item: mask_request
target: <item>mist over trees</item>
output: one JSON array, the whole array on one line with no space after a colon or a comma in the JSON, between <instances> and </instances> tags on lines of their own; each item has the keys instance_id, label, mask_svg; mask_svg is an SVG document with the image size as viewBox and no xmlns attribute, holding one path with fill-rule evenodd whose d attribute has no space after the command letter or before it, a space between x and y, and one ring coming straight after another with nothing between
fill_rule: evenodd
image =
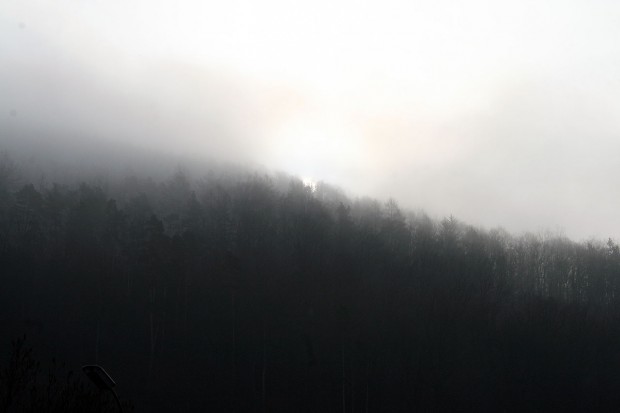
<instances>
[{"instance_id":1,"label":"mist over trees","mask_svg":"<svg viewBox=\"0 0 620 413\"><path fill-rule=\"evenodd\" d=\"M121 398L132 399L138 411L274 412L549 411L612 411L619 405L620 337L620 249L613 240L578 242L556 235L512 235L504 231L475 228L451 216L437 222L424 214L402 210L394 200L352 199L328 184L308 185L290 176L218 169L195 175L180 168L161 180L137 172L82 182L33 179L38 173L4 153L0 154L0 348L8 355L11 340L24 334L42 358L56 357L75 367L90 363L102 364L115 377Z\"/></svg>"}]
</instances>

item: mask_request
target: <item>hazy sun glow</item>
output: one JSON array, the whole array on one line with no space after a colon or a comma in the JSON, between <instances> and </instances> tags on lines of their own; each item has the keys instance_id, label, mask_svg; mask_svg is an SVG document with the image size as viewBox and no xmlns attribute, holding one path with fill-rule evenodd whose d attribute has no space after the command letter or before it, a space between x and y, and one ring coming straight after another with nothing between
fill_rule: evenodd
<instances>
[{"instance_id":1,"label":"hazy sun glow","mask_svg":"<svg viewBox=\"0 0 620 413\"><path fill-rule=\"evenodd\" d=\"M344 168L355 168L364 163L369 155L366 151L362 137L353 126L338 122L322 114L314 114L312 115L297 115L278 125L277 129L273 133L272 146L268 151L271 155L266 159L269 163L278 165L287 170L294 170L303 176L320 177L324 179L335 178L329 176L332 170L322 170L325 166L337 164Z\"/></svg>"}]
</instances>

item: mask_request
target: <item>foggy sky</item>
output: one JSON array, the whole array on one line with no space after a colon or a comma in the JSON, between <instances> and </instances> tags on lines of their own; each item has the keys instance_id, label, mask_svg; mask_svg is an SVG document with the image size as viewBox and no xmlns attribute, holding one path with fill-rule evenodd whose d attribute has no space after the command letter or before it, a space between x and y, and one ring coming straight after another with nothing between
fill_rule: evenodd
<instances>
[{"instance_id":1,"label":"foggy sky","mask_svg":"<svg viewBox=\"0 0 620 413\"><path fill-rule=\"evenodd\" d=\"M612 1L383 1L315 0L311 2L267 1L56 1L4 0L0 4L0 139L35 134L41 140L96 142L128 142L137 147L183 155L198 155L259 165L342 186L351 194L395 198L403 207L424 209L433 216L453 215L468 223L517 231L560 230L578 241L592 236L620 238L620 190L617 184L620 168L620 4Z\"/></svg>"}]
</instances>

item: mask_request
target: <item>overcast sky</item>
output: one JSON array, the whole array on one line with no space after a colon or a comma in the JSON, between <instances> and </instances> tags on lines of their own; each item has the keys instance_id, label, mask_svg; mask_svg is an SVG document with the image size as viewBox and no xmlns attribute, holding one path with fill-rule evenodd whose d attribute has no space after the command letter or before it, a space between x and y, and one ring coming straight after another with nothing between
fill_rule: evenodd
<instances>
[{"instance_id":1,"label":"overcast sky","mask_svg":"<svg viewBox=\"0 0 620 413\"><path fill-rule=\"evenodd\" d=\"M562 230L577 241L591 236L620 239L620 1L556 1L332 0L292 1L279 0L175 1L137 0L0 0L0 140L27 128L65 134L85 140L121 141L178 154L193 154L254 163L342 186L351 194L395 198L403 207L424 209L437 218L451 214L469 223L489 227L502 226L512 231Z\"/></svg>"}]
</instances>

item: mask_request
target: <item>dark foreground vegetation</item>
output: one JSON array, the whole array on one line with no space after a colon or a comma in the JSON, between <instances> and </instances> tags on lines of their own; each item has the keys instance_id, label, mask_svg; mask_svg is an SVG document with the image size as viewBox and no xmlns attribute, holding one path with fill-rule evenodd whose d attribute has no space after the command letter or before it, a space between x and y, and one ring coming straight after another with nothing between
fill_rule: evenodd
<instances>
[{"instance_id":1,"label":"dark foreground vegetation","mask_svg":"<svg viewBox=\"0 0 620 413\"><path fill-rule=\"evenodd\" d=\"M12 342L10 355L7 363L0 371L0 411L17 413L26 412L77 412L90 413L117 412L119 408L110 393L100 392L83 381L85 379L54 359L44 365L33 357L33 349L28 347L25 337L19 337ZM127 412L134 411L131 403L125 401L121 407Z\"/></svg>"},{"instance_id":2,"label":"dark foreground vegetation","mask_svg":"<svg viewBox=\"0 0 620 413\"><path fill-rule=\"evenodd\" d=\"M326 185L306 186L298 180L254 175L212 174L196 179L180 172L163 182L132 176L119 181L76 184L20 180L20 169L5 155L0 164L0 333L2 371L10 371L11 340L25 334L41 360L61 359L79 373L79 365L101 363L117 381L120 398L133 401L137 411L274 412L477 412L616 411L620 406L620 250L613 241L577 243L559 236L512 236L500 230L484 231L449 218L437 223L424 215L402 212L393 201L352 200ZM0 402L5 402L9 383L4 375L0 384ZM89 400L90 390L84 388L75 402Z\"/></svg>"}]
</instances>

